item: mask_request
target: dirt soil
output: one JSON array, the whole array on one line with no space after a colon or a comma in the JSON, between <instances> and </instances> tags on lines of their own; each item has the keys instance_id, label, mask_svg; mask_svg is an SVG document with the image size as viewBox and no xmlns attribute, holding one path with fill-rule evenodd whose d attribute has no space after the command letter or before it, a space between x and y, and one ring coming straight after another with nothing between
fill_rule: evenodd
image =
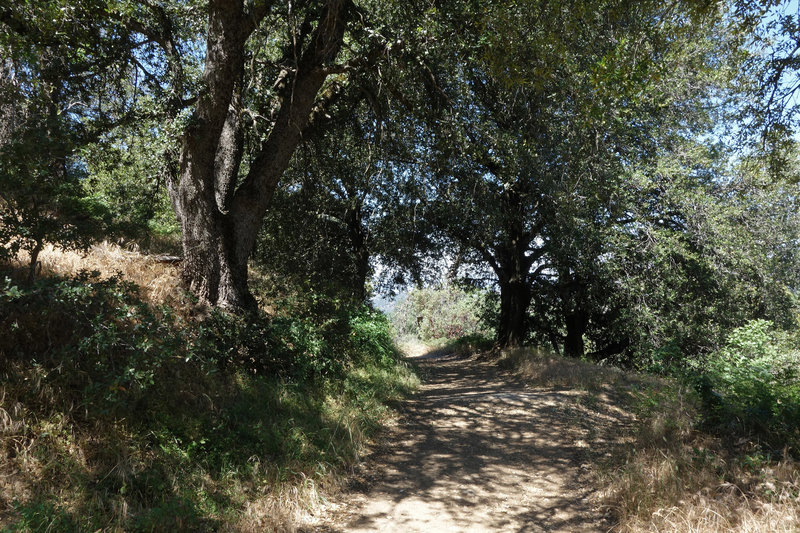
<instances>
[{"instance_id":1,"label":"dirt soil","mask_svg":"<svg viewBox=\"0 0 800 533\"><path fill-rule=\"evenodd\" d=\"M534 389L490 361L434 353L415 357L425 384L401 409L400 418L376 446L349 487L323 513L317 525L303 530L321 533L356 532L606 532L612 527L596 504L591 479L592 454L602 453L596 425L610 427L607 421L593 419L602 410L580 408L584 391Z\"/></svg>"}]
</instances>

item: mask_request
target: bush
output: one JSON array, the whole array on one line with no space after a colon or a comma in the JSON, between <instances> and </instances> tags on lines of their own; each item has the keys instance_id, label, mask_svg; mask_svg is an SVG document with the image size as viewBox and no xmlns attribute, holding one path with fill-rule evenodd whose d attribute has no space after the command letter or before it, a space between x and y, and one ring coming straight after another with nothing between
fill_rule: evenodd
<instances>
[{"instance_id":1,"label":"bush","mask_svg":"<svg viewBox=\"0 0 800 533\"><path fill-rule=\"evenodd\" d=\"M300 312L285 307L275 319L259 313L246 318L217 313L200 322L182 319L167 308L156 308L140 301L137 287L116 277L103 280L86 272L74 279L43 279L28 287L0 283L0 451L0 476L15 482L0 486L0 499L12 509L2 518L11 530L92 531L100 529L151 531L165 527L191 531L238 530L250 503L257 501L290 502L300 486L312 486L356 458L362 445L386 414L386 403L406 393L416 380L394 351L386 317L363 307L353 308L321 297ZM12 486L27 487L23 492L6 492ZM281 521L280 514L257 520Z\"/></svg>"},{"instance_id":2,"label":"bush","mask_svg":"<svg viewBox=\"0 0 800 533\"><path fill-rule=\"evenodd\" d=\"M772 329L772 323L764 320L754 320L730 332L724 347L708 356L706 372L697 379L697 387L702 394L708 421L720 427L749 433L776 450L789 446L796 455L800 450L800 354L790 338Z\"/></svg>"},{"instance_id":3,"label":"bush","mask_svg":"<svg viewBox=\"0 0 800 533\"><path fill-rule=\"evenodd\" d=\"M487 297L483 291L465 291L452 286L437 289L415 289L409 292L405 300L399 303L392 314L392 321L398 334L414 336L424 341L452 340L468 336L484 337L493 334L480 317Z\"/></svg>"},{"instance_id":4,"label":"bush","mask_svg":"<svg viewBox=\"0 0 800 533\"><path fill-rule=\"evenodd\" d=\"M154 383L154 377L161 367L172 359L188 356L186 339L182 328L176 326L176 319L166 308L156 309L139 300L137 287L116 277L100 280L95 273L82 272L73 280L44 279L24 290L13 285L6 279L4 291L0 291L0 330L6 332L0 339L0 356L6 360L38 365L46 369L56 369L68 364L71 371L66 373L73 381L62 385L73 394L80 392L82 402L118 399L120 394L141 395Z\"/></svg>"}]
</instances>

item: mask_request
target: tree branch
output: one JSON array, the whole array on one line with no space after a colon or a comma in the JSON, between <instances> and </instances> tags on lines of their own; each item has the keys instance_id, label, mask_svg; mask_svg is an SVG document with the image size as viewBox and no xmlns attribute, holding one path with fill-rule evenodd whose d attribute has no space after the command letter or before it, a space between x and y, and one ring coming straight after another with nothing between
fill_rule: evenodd
<instances>
[{"instance_id":1,"label":"tree branch","mask_svg":"<svg viewBox=\"0 0 800 533\"><path fill-rule=\"evenodd\" d=\"M234 195L232 209L237 228L246 228L247 238L238 239L237 252L238 257L248 257L255 241L255 228L259 227L279 180L289 163L306 130L318 94L327 76L323 69L337 56L343 40L351 4L350 0L328 0L308 46L301 56L291 84L287 84L288 95L281 100L274 125L252 164L248 174Z\"/></svg>"}]
</instances>

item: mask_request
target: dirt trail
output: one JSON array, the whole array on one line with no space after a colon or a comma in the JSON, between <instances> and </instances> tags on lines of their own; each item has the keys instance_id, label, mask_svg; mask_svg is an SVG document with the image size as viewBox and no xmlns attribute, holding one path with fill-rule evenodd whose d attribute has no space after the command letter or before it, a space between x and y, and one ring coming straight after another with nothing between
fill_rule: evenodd
<instances>
[{"instance_id":1,"label":"dirt trail","mask_svg":"<svg viewBox=\"0 0 800 533\"><path fill-rule=\"evenodd\" d=\"M491 363L445 355L417 357L425 384L403 407L400 420L367 461L363 473L322 520L327 524L306 530L320 532L429 532L602 532L610 527L593 507L584 464L587 459L586 422L575 408L577 392L532 389Z\"/></svg>"}]
</instances>

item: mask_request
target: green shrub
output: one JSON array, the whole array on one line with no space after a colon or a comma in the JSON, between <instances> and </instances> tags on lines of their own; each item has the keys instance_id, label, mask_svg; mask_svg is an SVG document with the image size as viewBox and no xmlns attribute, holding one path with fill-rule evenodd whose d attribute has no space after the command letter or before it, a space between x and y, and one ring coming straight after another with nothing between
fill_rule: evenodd
<instances>
[{"instance_id":1,"label":"green shrub","mask_svg":"<svg viewBox=\"0 0 800 533\"><path fill-rule=\"evenodd\" d=\"M197 340L197 352L203 360L214 361L223 369L243 369L254 374L304 380L326 375L339 375L343 370L343 361L337 359L330 348L332 339L326 337L310 320L296 317L277 317L272 320L263 315L237 316L214 310L211 315L199 328L200 334Z\"/></svg>"},{"instance_id":2,"label":"green shrub","mask_svg":"<svg viewBox=\"0 0 800 533\"><path fill-rule=\"evenodd\" d=\"M137 287L116 277L100 281L95 273L82 272L73 280L44 279L23 290L6 280L5 290L0 293L0 331L6 332L0 339L0 356L8 361L21 361L48 369L58 369L54 383L73 399L80 397L81 403L114 402L124 396L141 396L152 386L156 375L163 366L174 358L187 356L187 341L183 328L177 326L177 319L166 309L155 309L140 300ZM69 365L70 372L60 372L65 364Z\"/></svg>"},{"instance_id":3,"label":"green shrub","mask_svg":"<svg viewBox=\"0 0 800 533\"><path fill-rule=\"evenodd\" d=\"M709 421L721 427L749 433L771 447L777 449L789 447L796 453L800 452L800 354L790 338L772 329L772 323L764 320L754 320L730 332L725 347L709 355L706 365L706 372L697 379L698 388L703 396Z\"/></svg>"},{"instance_id":4,"label":"green shrub","mask_svg":"<svg viewBox=\"0 0 800 533\"><path fill-rule=\"evenodd\" d=\"M396 355L386 317L365 307L354 307L322 297L314 297L315 305L281 309L274 319L262 314L239 317L215 312L203 321L184 320L166 308L155 308L140 300L136 287L117 278L102 280L86 272L71 280L44 279L27 288L0 283L0 413L14 413L15 422L0 441L0 476L16 476L21 484L32 487L31 497L12 502L9 531L79 531L107 529L154 532L166 524L177 530L207 531L233 528L247 501L311 480L315 482L356 458L360 448L386 414L386 403L406 393L416 380Z\"/></svg>"},{"instance_id":5,"label":"green shrub","mask_svg":"<svg viewBox=\"0 0 800 533\"><path fill-rule=\"evenodd\" d=\"M414 336L424 341L452 340L468 336L486 337L493 334L480 317L487 295L480 291L465 291L453 286L447 286L442 288L432 289L415 289L409 292L407 296L395 309L392 314L392 321L398 334Z\"/></svg>"}]
</instances>

